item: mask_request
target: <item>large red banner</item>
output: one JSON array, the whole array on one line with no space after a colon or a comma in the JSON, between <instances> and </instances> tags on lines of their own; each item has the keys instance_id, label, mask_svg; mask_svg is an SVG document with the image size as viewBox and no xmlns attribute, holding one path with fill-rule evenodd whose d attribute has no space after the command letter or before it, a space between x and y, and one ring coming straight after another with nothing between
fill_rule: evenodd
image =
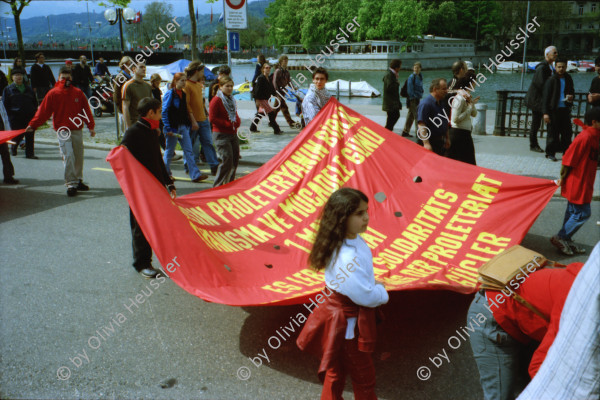
<instances>
[{"instance_id":1,"label":"large red banner","mask_svg":"<svg viewBox=\"0 0 600 400\"><path fill-rule=\"evenodd\" d=\"M284 149L256 171L227 185L172 199L164 187L123 147L114 148L108 158L126 197L148 240L167 274L183 289L205 300L229 305L288 304L301 303L324 286L323 274L314 271L306 263L315 236L320 212L332 192L343 186L357 188L369 196L370 227L362 236L372 250L376 278L384 282L388 290L424 289L444 289L467 293L476 291L478 267L501 251L520 242L557 188L553 181L512 175L466 164L438 156L391 132L332 99L311 123Z\"/></svg>"},{"instance_id":2,"label":"large red banner","mask_svg":"<svg viewBox=\"0 0 600 400\"><path fill-rule=\"evenodd\" d=\"M0 131L0 144L4 143L11 140L17 136L25 132L25 129L22 129L18 130Z\"/></svg>"}]
</instances>

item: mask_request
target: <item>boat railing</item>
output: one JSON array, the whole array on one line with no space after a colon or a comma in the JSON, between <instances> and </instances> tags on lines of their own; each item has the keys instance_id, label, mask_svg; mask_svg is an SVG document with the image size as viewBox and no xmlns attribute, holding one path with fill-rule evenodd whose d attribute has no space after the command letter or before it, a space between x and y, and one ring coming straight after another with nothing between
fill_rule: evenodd
<instances>
[{"instance_id":1,"label":"boat railing","mask_svg":"<svg viewBox=\"0 0 600 400\"><path fill-rule=\"evenodd\" d=\"M493 134L497 136L528 136L532 121L532 112L525 104L525 99L526 91L515 91L499 90L497 94L496 116L494 130ZM573 106L571 110L571 116L572 120L578 118L583 121L587 106L587 92L579 92L574 95ZM544 137L547 127L542 119L542 124L538 132L539 137ZM573 123L573 132L576 134L580 132L581 128Z\"/></svg>"}]
</instances>

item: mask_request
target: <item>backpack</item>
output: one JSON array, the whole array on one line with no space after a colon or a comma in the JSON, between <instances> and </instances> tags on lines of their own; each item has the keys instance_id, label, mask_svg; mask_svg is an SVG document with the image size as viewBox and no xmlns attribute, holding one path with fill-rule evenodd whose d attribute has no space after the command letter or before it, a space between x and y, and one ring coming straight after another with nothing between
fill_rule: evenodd
<instances>
[{"instance_id":1,"label":"backpack","mask_svg":"<svg viewBox=\"0 0 600 400\"><path fill-rule=\"evenodd\" d=\"M546 259L543 255L523 247L519 245L515 245L497 255L482 266L478 270L479 275L478 279L481 284L480 289L488 289L500 291L508 287L518 274L524 274L525 269L531 273L528 264L537 270L546 266L565 267L565 265ZM548 322L550 318L542 313L527 301L515 292L511 290L511 296L518 302ZM516 289L520 286L519 282ZM537 267L533 265L534 261ZM540 262L536 262L539 258Z\"/></svg>"},{"instance_id":2,"label":"backpack","mask_svg":"<svg viewBox=\"0 0 600 400\"><path fill-rule=\"evenodd\" d=\"M408 98L407 83L409 78L413 77L413 86L414 84L414 74L411 74L405 81L400 91L400 96L403 97Z\"/></svg>"},{"instance_id":3,"label":"backpack","mask_svg":"<svg viewBox=\"0 0 600 400\"><path fill-rule=\"evenodd\" d=\"M403 97L407 98L408 96L407 86L408 78L406 79L400 91L400 96Z\"/></svg>"}]
</instances>

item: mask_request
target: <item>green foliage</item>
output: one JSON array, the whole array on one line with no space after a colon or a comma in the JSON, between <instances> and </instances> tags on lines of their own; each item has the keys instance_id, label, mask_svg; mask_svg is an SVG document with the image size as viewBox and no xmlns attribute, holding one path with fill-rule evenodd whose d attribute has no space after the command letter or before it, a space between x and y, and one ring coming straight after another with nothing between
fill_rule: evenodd
<instances>
[{"instance_id":1,"label":"green foliage","mask_svg":"<svg viewBox=\"0 0 600 400\"><path fill-rule=\"evenodd\" d=\"M265 21L268 27L267 33L270 41L278 45L299 43L301 38L299 29L302 21L302 0L277 0L271 3L265 11L267 15Z\"/></svg>"},{"instance_id":2,"label":"green foliage","mask_svg":"<svg viewBox=\"0 0 600 400\"><path fill-rule=\"evenodd\" d=\"M429 11L423 5L423 3L416 0L406 0L402 1L385 2L379 24L378 35L380 39L403 40L410 42L414 40L418 35L422 35L427 27L429 20Z\"/></svg>"},{"instance_id":3,"label":"green foliage","mask_svg":"<svg viewBox=\"0 0 600 400\"><path fill-rule=\"evenodd\" d=\"M361 28L358 34L358 40L361 41L378 37L379 21L381 17L383 6L383 1L362 0L358 12L358 21L360 22Z\"/></svg>"},{"instance_id":4,"label":"green foliage","mask_svg":"<svg viewBox=\"0 0 600 400\"><path fill-rule=\"evenodd\" d=\"M437 0L430 0L426 2L431 15L426 33L435 35L451 37L476 39L478 45L485 41L490 42L494 36L500 32L501 22L502 19L501 14L502 6L499 2L491 0L459 0L455 1Z\"/></svg>"},{"instance_id":5,"label":"green foliage","mask_svg":"<svg viewBox=\"0 0 600 400\"><path fill-rule=\"evenodd\" d=\"M388 39L409 40L423 33L428 24L429 12L420 1L414 0L391 1L385 0L276 0L266 9L269 39L277 45L301 43L305 49L317 45L326 45L340 33L339 28L344 28L356 18L360 25L349 41L358 41L368 39Z\"/></svg>"}]
</instances>

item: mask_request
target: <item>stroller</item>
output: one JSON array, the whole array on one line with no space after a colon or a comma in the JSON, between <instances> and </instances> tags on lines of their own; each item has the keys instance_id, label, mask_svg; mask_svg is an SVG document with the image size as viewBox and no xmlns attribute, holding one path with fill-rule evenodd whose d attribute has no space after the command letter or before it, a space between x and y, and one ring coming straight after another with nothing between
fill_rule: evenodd
<instances>
[{"instance_id":1,"label":"stroller","mask_svg":"<svg viewBox=\"0 0 600 400\"><path fill-rule=\"evenodd\" d=\"M114 106L112 91L106 84L97 84L92 86L92 97L90 97L90 105L93 109L94 115L96 117L101 117L103 112L108 113L114 114L115 111Z\"/></svg>"}]
</instances>

